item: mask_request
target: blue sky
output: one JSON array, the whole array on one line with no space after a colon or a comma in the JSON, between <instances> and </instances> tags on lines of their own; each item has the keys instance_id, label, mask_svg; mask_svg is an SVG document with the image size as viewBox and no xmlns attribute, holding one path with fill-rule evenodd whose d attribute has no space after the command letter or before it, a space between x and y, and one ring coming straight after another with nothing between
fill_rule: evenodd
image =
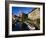
<instances>
[{"instance_id":1,"label":"blue sky","mask_svg":"<svg viewBox=\"0 0 46 38\"><path fill-rule=\"evenodd\" d=\"M23 13L27 14L33 10L35 8L27 7L12 7L12 12L13 14L18 16L19 14L19 13L23 12Z\"/></svg>"}]
</instances>

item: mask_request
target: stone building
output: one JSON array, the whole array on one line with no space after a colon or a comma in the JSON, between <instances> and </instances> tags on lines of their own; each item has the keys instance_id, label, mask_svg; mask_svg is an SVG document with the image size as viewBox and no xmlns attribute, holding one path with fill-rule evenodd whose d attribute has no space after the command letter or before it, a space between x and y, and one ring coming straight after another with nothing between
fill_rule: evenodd
<instances>
[{"instance_id":1,"label":"stone building","mask_svg":"<svg viewBox=\"0 0 46 38\"><path fill-rule=\"evenodd\" d=\"M34 20L40 18L40 11L38 7L37 9L36 9L30 13L28 14L28 18L32 20Z\"/></svg>"},{"instance_id":2,"label":"stone building","mask_svg":"<svg viewBox=\"0 0 46 38\"><path fill-rule=\"evenodd\" d=\"M36 26L39 30L40 28L40 9L38 8L32 11L32 12L28 14L28 18L31 20L30 23L35 25L32 26Z\"/></svg>"}]
</instances>

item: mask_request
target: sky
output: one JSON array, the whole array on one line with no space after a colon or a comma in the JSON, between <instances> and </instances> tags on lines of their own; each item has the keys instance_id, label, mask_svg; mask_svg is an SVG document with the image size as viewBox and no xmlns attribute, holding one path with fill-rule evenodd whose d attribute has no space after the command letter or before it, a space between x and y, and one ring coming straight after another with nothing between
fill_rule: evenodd
<instances>
[{"instance_id":1,"label":"sky","mask_svg":"<svg viewBox=\"0 0 46 38\"><path fill-rule=\"evenodd\" d=\"M27 7L12 7L12 12L13 14L18 16L20 13L24 13L27 14L33 10L35 8Z\"/></svg>"}]
</instances>

